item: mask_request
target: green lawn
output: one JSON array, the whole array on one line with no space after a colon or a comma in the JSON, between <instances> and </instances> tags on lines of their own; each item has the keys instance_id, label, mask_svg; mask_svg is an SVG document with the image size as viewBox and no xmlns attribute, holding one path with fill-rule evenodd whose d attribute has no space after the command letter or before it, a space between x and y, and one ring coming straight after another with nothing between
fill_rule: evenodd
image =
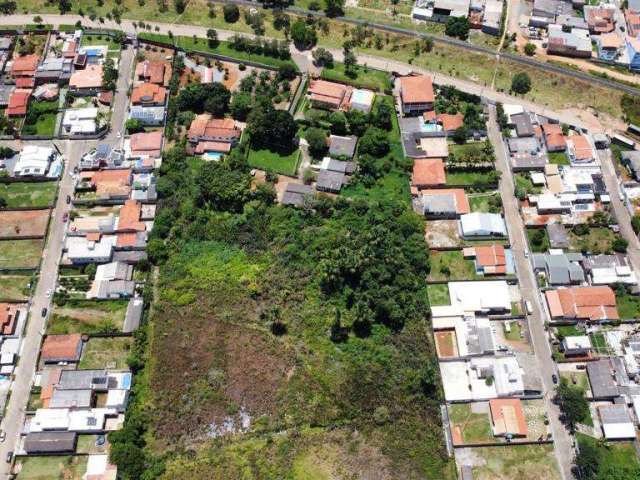
<instances>
[{"instance_id":1,"label":"green lawn","mask_svg":"<svg viewBox=\"0 0 640 480\"><path fill-rule=\"evenodd\" d=\"M26 286L35 279L30 275L0 275L0 301L24 301L28 299L30 293Z\"/></svg>"},{"instance_id":2,"label":"green lawn","mask_svg":"<svg viewBox=\"0 0 640 480\"><path fill-rule=\"evenodd\" d=\"M43 245L42 240L6 240L0 242L0 269L34 269L38 267L41 258Z\"/></svg>"},{"instance_id":3,"label":"green lawn","mask_svg":"<svg viewBox=\"0 0 640 480\"><path fill-rule=\"evenodd\" d=\"M32 182L28 183L18 183L0 184L0 197L6 200L8 208L27 207L35 208L52 206L54 201L57 187L57 182Z\"/></svg>"},{"instance_id":4,"label":"green lawn","mask_svg":"<svg viewBox=\"0 0 640 480\"><path fill-rule=\"evenodd\" d=\"M81 480L86 472L88 456L43 456L37 457L31 456L29 457L20 457L19 462L22 466L18 478L21 480L48 480L53 479L76 480Z\"/></svg>"},{"instance_id":5,"label":"green lawn","mask_svg":"<svg viewBox=\"0 0 640 480\"><path fill-rule=\"evenodd\" d=\"M566 378L570 385L574 385L580 388L585 392L590 391L590 386L587 373L583 371L573 371L571 372L560 372L560 376L563 378Z\"/></svg>"},{"instance_id":6,"label":"green lawn","mask_svg":"<svg viewBox=\"0 0 640 480\"><path fill-rule=\"evenodd\" d=\"M492 186L497 185L499 179L498 178L495 170L481 171L452 171L446 170L446 179L447 185L456 186L480 188L489 188L486 186Z\"/></svg>"},{"instance_id":7,"label":"green lawn","mask_svg":"<svg viewBox=\"0 0 640 480\"><path fill-rule=\"evenodd\" d=\"M84 346L81 358L78 367L80 369L99 369L103 368L122 369L127 367L126 361L130 351L133 340L132 337L111 337L103 338L93 337Z\"/></svg>"},{"instance_id":8,"label":"green lawn","mask_svg":"<svg viewBox=\"0 0 640 480\"><path fill-rule=\"evenodd\" d=\"M516 194L517 197L520 190L523 194L519 199L523 199L525 195L534 194L539 194L542 188L534 186L528 174L517 173L514 175Z\"/></svg>"},{"instance_id":9,"label":"green lawn","mask_svg":"<svg viewBox=\"0 0 640 480\"><path fill-rule=\"evenodd\" d=\"M345 73L344 64L340 63L335 63L333 68L324 68L321 74L321 78L330 81L338 82L350 85L359 88L368 89L380 92L391 89L393 86L390 79L389 73L384 71L376 70L362 66L358 66L356 70L357 73L355 77L350 76Z\"/></svg>"},{"instance_id":10,"label":"green lawn","mask_svg":"<svg viewBox=\"0 0 640 480\"><path fill-rule=\"evenodd\" d=\"M88 334L102 332L121 331L124 323L128 300L110 300L106 301L88 300L69 300L64 306L55 305L50 319L47 326L47 334L56 334L81 333Z\"/></svg>"},{"instance_id":11,"label":"green lawn","mask_svg":"<svg viewBox=\"0 0 640 480\"><path fill-rule=\"evenodd\" d=\"M502 202L500 194L497 192L491 192L489 193L477 193L468 195L468 199L470 206L470 210L473 212L496 213L501 213L502 209Z\"/></svg>"},{"instance_id":12,"label":"green lawn","mask_svg":"<svg viewBox=\"0 0 640 480\"><path fill-rule=\"evenodd\" d=\"M553 164L562 165L570 165L570 162L568 157L566 153L564 152L550 152L548 153L549 163Z\"/></svg>"},{"instance_id":13,"label":"green lawn","mask_svg":"<svg viewBox=\"0 0 640 480\"><path fill-rule=\"evenodd\" d=\"M507 447L484 447L476 448L472 451L484 461L472 469L474 480L493 480L497 479L506 480L557 480L561 479L554 453L554 447L551 443L541 445L511 445Z\"/></svg>"},{"instance_id":14,"label":"green lawn","mask_svg":"<svg viewBox=\"0 0 640 480\"><path fill-rule=\"evenodd\" d=\"M628 468L638 468L639 462L633 443L629 441L611 442L605 442L581 433L576 433L576 439L578 443L582 448L591 447L596 453L598 460L596 469L598 472L596 478L609 478L605 472L615 471L620 474L615 478L632 478L625 476L624 471Z\"/></svg>"},{"instance_id":15,"label":"green lawn","mask_svg":"<svg viewBox=\"0 0 640 480\"><path fill-rule=\"evenodd\" d=\"M527 228L526 231L528 239L529 244L532 252L537 253L541 253L546 252L549 248L550 244L548 234L546 229L537 229ZM536 233L541 232L543 233Z\"/></svg>"},{"instance_id":16,"label":"green lawn","mask_svg":"<svg viewBox=\"0 0 640 480\"><path fill-rule=\"evenodd\" d=\"M443 306L450 305L450 299L448 285L446 284L433 284L427 286L427 292L430 305L435 306Z\"/></svg>"},{"instance_id":17,"label":"green lawn","mask_svg":"<svg viewBox=\"0 0 640 480\"><path fill-rule=\"evenodd\" d=\"M81 47L94 46L106 46L110 50L120 50L121 46L118 42L117 44L112 37L108 35L83 35L81 41Z\"/></svg>"},{"instance_id":18,"label":"green lawn","mask_svg":"<svg viewBox=\"0 0 640 480\"><path fill-rule=\"evenodd\" d=\"M434 281L471 280L482 277L476 274L474 262L463 257L462 251L431 251L430 258L431 270L427 280Z\"/></svg>"},{"instance_id":19,"label":"green lawn","mask_svg":"<svg viewBox=\"0 0 640 480\"><path fill-rule=\"evenodd\" d=\"M509 322L510 327L510 331L508 333L505 329L504 335L507 340L514 341L522 341L522 329L518 320Z\"/></svg>"},{"instance_id":20,"label":"green lawn","mask_svg":"<svg viewBox=\"0 0 640 480\"><path fill-rule=\"evenodd\" d=\"M564 326L560 326L556 327L557 333L565 337L568 336L577 336L584 335L585 331L583 329L579 329L574 325L562 325Z\"/></svg>"},{"instance_id":21,"label":"green lawn","mask_svg":"<svg viewBox=\"0 0 640 480\"><path fill-rule=\"evenodd\" d=\"M55 127L58 108L58 100L50 101L34 101L30 103L29 108L22 130L22 135L33 135L53 137L55 133Z\"/></svg>"},{"instance_id":22,"label":"green lawn","mask_svg":"<svg viewBox=\"0 0 640 480\"><path fill-rule=\"evenodd\" d=\"M286 156L266 149L258 150L250 149L248 157L248 164L252 167L267 171L292 176L296 175L300 157L300 150L296 149Z\"/></svg>"},{"instance_id":23,"label":"green lawn","mask_svg":"<svg viewBox=\"0 0 640 480\"><path fill-rule=\"evenodd\" d=\"M619 315L621 319L636 319L640 318L640 297L626 293L623 295L616 294L616 302Z\"/></svg>"},{"instance_id":24,"label":"green lawn","mask_svg":"<svg viewBox=\"0 0 640 480\"><path fill-rule=\"evenodd\" d=\"M101 454L108 453L108 442L106 441L101 445L96 445L98 435L89 435L85 434L83 435L79 435L77 439L76 452L78 454Z\"/></svg>"},{"instance_id":25,"label":"green lawn","mask_svg":"<svg viewBox=\"0 0 640 480\"><path fill-rule=\"evenodd\" d=\"M604 334L599 332L589 334L589 336L592 346L596 352L600 354L606 355L611 351L608 345Z\"/></svg>"},{"instance_id":26,"label":"green lawn","mask_svg":"<svg viewBox=\"0 0 640 480\"><path fill-rule=\"evenodd\" d=\"M590 227L587 235L577 236L572 230L568 230L570 250L579 251L588 251L594 254L605 253L612 252L612 244L617 235L611 230L605 227Z\"/></svg>"},{"instance_id":27,"label":"green lawn","mask_svg":"<svg viewBox=\"0 0 640 480\"><path fill-rule=\"evenodd\" d=\"M470 404L453 404L448 407L449 418L452 424L452 428L459 427L462 433L462 439L465 444L479 443L493 441L494 439L488 413L473 413Z\"/></svg>"},{"instance_id":28,"label":"green lawn","mask_svg":"<svg viewBox=\"0 0 640 480\"><path fill-rule=\"evenodd\" d=\"M485 142L469 142L464 144L459 144L453 143L449 144L449 156L451 161L459 160L465 163L476 163L495 162L495 154L490 151L485 151L486 146Z\"/></svg>"}]
</instances>

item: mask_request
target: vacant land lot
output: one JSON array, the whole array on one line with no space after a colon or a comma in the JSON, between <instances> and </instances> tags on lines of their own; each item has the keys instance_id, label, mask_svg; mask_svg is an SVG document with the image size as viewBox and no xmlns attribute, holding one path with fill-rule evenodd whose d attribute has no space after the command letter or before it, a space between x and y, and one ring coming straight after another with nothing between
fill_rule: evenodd
<instances>
[{"instance_id":1,"label":"vacant land lot","mask_svg":"<svg viewBox=\"0 0 640 480\"><path fill-rule=\"evenodd\" d=\"M450 305L450 301L449 290L447 284L434 284L427 287L428 296L430 305L435 306Z\"/></svg>"},{"instance_id":2,"label":"vacant land lot","mask_svg":"<svg viewBox=\"0 0 640 480\"><path fill-rule=\"evenodd\" d=\"M489 406L488 402L479 402L472 404L456 404L448 406L449 416L451 421L451 425L453 440L455 444L469 444L494 441L494 439L489 418Z\"/></svg>"},{"instance_id":3,"label":"vacant land lot","mask_svg":"<svg viewBox=\"0 0 640 480\"><path fill-rule=\"evenodd\" d=\"M20 183L0 184L0 197L6 200L8 208L12 208L31 207L35 208L52 206L55 196L57 186L56 182L31 182L29 183Z\"/></svg>"},{"instance_id":4,"label":"vacant land lot","mask_svg":"<svg viewBox=\"0 0 640 480\"><path fill-rule=\"evenodd\" d=\"M127 367L127 358L131 349L132 341L132 337L109 337L103 338L93 337L84 346L78 369L98 369L103 368L122 369Z\"/></svg>"},{"instance_id":5,"label":"vacant land lot","mask_svg":"<svg viewBox=\"0 0 640 480\"><path fill-rule=\"evenodd\" d=\"M612 252L612 244L617 235L611 230L604 227L590 227L587 235L577 235L571 230L568 231L569 235L570 249L577 251L588 251L594 254L604 253L608 253Z\"/></svg>"},{"instance_id":6,"label":"vacant land lot","mask_svg":"<svg viewBox=\"0 0 640 480\"><path fill-rule=\"evenodd\" d=\"M19 476L20 480L45 480L54 478L68 480L81 480L86 472L87 460L87 456L44 456L42 457L21 457L18 462L20 471Z\"/></svg>"},{"instance_id":7,"label":"vacant land lot","mask_svg":"<svg viewBox=\"0 0 640 480\"><path fill-rule=\"evenodd\" d=\"M468 196L471 212L497 213L501 213L502 209L502 201L499 192L491 192L489 193L485 193L469 194Z\"/></svg>"},{"instance_id":8,"label":"vacant land lot","mask_svg":"<svg viewBox=\"0 0 640 480\"><path fill-rule=\"evenodd\" d=\"M389 73L360 66L355 69L356 75L351 77L345 73L344 64L340 63L335 63L333 68L324 68L321 74L321 78L331 81L339 82L351 85L357 88L362 88L382 92L393 87L391 82Z\"/></svg>"},{"instance_id":9,"label":"vacant land lot","mask_svg":"<svg viewBox=\"0 0 640 480\"><path fill-rule=\"evenodd\" d=\"M632 442L603 442L598 439L580 433L576 433L576 439L581 449L587 449L593 452L593 456L588 457L593 458L594 464L592 466L597 473L595 478L614 478L609 476L609 472L616 472L619 479L620 478L630 479L635 477L640 468L640 463L638 460L635 449Z\"/></svg>"},{"instance_id":10,"label":"vacant land lot","mask_svg":"<svg viewBox=\"0 0 640 480\"><path fill-rule=\"evenodd\" d=\"M475 265L473 261L463 258L462 251L432 251L430 255L431 270L429 275L428 280L433 281L472 280L481 277L476 274Z\"/></svg>"},{"instance_id":11,"label":"vacant land lot","mask_svg":"<svg viewBox=\"0 0 640 480\"><path fill-rule=\"evenodd\" d=\"M91 334L89 333L121 331L123 327L128 300L111 300L107 301L85 300L68 300L64 306L55 306L48 324L47 333L52 334L82 333Z\"/></svg>"},{"instance_id":12,"label":"vacant land lot","mask_svg":"<svg viewBox=\"0 0 640 480\"><path fill-rule=\"evenodd\" d=\"M34 280L32 276L27 274L28 275L0 275L0 301L22 301L28 299L29 293L28 285Z\"/></svg>"},{"instance_id":13,"label":"vacant land lot","mask_svg":"<svg viewBox=\"0 0 640 480\"><path fill-rule=\"evenodd\" d=\"M431 220L426 222L425 233L425 238L427 243L430 248L445 248L458 247L462 246L462 240L459 235L459 221L455 220Z\"/></svg>"},{"instance_id":14,"label":"vacant land lot","mask_svg":"<svg viewBox=\"0 0 640 480\"><path fill-rule=\"evenodd\" d=\"M447 358L454 357L458 356L457 341L456 335L454 330L448 330L446 331L440 331L434 332L434 337L436 344L437 353L439 358Z\"/></svg>"},{"instance_id":15,"label":"vacant land lot","mask_svg":"<svg viewBox=\"0 0 640 480\"><path fill-rule=\"evenodd\" d=\"M465 461L472 465L473 478L479 480L560 480L560 476L555 458L553 445L513 445L506 447L485 447L466 449L462 452L456 451L456 458L464 457Z\"/></svg>"},{"instance_id":16,"label":"vacant land lot","mask_svg":"<svg viewBox=\"0 0 640 480\"><path fill-rule=\"evenodd\" d=\"M626 293L622 295L616 293L616 303L619 315L621 319L635 319L640 318L640 297ZM603 338L604 341L604 335Z\"/></svg>"},{"instance_id":17,"label":"vacant land lot","mask_svg":"<svg viewBox=\"0 0 640 480\"><path fill-rule=\"evenodd\" d=\"M0 211L0 238L14 238L41 237L45 237L50 210L46 209L42 210L10 211Z\"/></svg>"},{"instance_id":18,"label":"vacant land lot","mask_svg":"<svg viewBox=\"0 0 640 480\"><path fill-rule=\"evenodd\" d=\"M0 242L0 269L34 269L38 267L41 258L43 245L42 240L6 240Z\"/></svg>"},{"instance_id":19,"label":"vacant land lot","mask_svg":"<svg viewBox=\"0 0 640 480\"><path fill-rule=\"evenodd\" d=\"M257 168L263 170L290 176L294 176L297 170L300 153L298 149L295 150L288 154L282 154L265 149L259 150L255 150L251 149L248 156L248 162L251 167Z\"/></svg>"}]
</instances>

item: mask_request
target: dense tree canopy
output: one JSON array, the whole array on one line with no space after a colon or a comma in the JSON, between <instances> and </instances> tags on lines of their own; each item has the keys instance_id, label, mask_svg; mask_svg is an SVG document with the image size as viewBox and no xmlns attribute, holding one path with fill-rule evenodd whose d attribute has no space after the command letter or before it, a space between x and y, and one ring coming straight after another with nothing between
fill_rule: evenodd
<instances>
[{"instance_id":1,"label":"dense tree canopy","mask_svg":"<svg viewBox=\"0 0 640 480\"><path fill-rule=\"evenodd\" d=\"M179 110L183 111L188 110L198 113L208 112L216 116L222 116L228 111L231 94L229 90L221 83L217 82L202 84L191 84L180 91L177 102Z\"/></svg>"},{"instance_id":2,"label":"dense tree canopy","mask_svg":"<svg viewBox=\"0 0 640 480\"><path fill-rule=\"evenodd\" d=\"M270 103L263 102L253 108L247 119L247 126L246 131L250 136L252 144L258 148L268 148L272 150L290 150L294 147L297 131L297 125L288 111L275 109Z\"/></svg>"}]
</instances>

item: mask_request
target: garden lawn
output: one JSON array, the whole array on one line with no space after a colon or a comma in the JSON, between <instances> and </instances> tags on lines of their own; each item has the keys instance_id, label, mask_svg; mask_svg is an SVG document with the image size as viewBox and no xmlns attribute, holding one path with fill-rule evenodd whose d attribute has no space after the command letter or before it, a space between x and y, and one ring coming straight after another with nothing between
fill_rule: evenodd
<instances>
[{"instance_id":1,"label":"garden lawn","mask_svg":"<svg viewBox=\"0 0 640 480\"><path fill-rule=\"evenodd\" d=\"M295 176L298 166L300 155L299 149L296 149L288 155L282 155L276 152L273 152L267 149L258 150L250 149L248 157L248 162L251 167L257 168L263 170L290 176Z\"/></svg>"},{"instance_id":2,"label":"garden lawn","mask_svg":"<svg viewBox=\"0 0 640 480\"><path fill-rule=\"evenodd\" d=\"M608 354L610 350L608 345L604 334L599 332L589 334L590 341L595 351L600 354L604 355Z\"/></svg>"},{"instance_id":3,"label":"garden lawn","mask_svg":"<svg viewBox=\"0 0 640 480\"><path fill-rule=\"evenodd\" d=\"M573 385L581 388L584 393L590 390L590 386L587 373L583 371L573 371L571 372L560 372L560 376L563 378L566 378L570 385Z\"/></svg>"},{"instance_id":4,"label":"garden lawn","mask_svg":"<svg viewBox=\"0 0 640 480\"><path fill-rule=\"evenodd\" d=\"M52 206L55 198L57 186L57 182L31 182L27 183L18 183L0 184L0 197L6 200L8 208L13 208L26 207L33 208L48 207Z\"/></svg>"},{"instance_id":5,"label":"garden lawn","mask_svg":"<svg viewBox=\"0 0 640 480\"><path fill-rule=\"evenodd\" d=\"M570 162L568 157L565 152L548 152L549 163L553 164L562 165L570 165Z\"/></svg>"},{"instance_id":6,"label":"garden lawn","mask_svg":"<svg viewBox=\"0 0 640 480\"><path fill-rule=\"evenodd\" d=\"M448 285L446 284L433 284L427 286L427 291L429 302L431 306L443 306L450 305L450 299Z\"/></svg>"},{"instance_id":7,"label":"garden lawn","mask_svg":"<svg viewBox=\"0 0 640 480\"><path fill-rule=\"evenodd\" d=\"M108 300L104 301L90 300L68 300L64 306L54 306L51 318L48 323L47 334L60 334L81 333L85 334L121 331L124 323L128 300Z\"/></svg>"},{"instance_id":8,"label":"garden lawn","mask_svg":"<svg viewBox=\"0 0 640 480\"><path fill-rule=\"evenodd\" d=\"M487 193L471 194L467 195L471 212L495 213L499 213L503 210L501 207L497 207L497 205L501 205L501 198L499 192Z\"/></svg>"},{"instance_id":9,"label":"garden lawn","mask_svg":"<svg viewBox=\"0 0 640 480\"><path fill-rule=\"evenodd\" d=\"M588 444L592 447L597 450L600 458L599 467L599 473L607 468L611 468L612 471L632 466L637 466L639 462L637 456L633 443L629 441L615 442L602 442L596 438L580 433L576 433L576 439L579 445L584 445ZM609 478L598 474L596 478Z\"/></svg>"},{"instance_id":10,"label":"garden lawn","mask_svg":"<svg viewBox=\"0 0 640 480\"><path fill-rule=\"evenodd\" d=\"M612 244L615 238L615 233L611 230L605 227L590 227L587 235L577 236L572 230L568 230L570 250L579 251L588 251L594 254L612 252Z\"/></svg>"},{"instance_id":11,"label":"garden lawn","mask_svg":"<svg viewBox=\"0 0 640 480\"><path fill-rule=\"evenodd\" d=\"M8 240L0 241L0 269L34 269L38 267L41 258L43 245L42 240L33 240Z\"/></svg>"},{"instance_id":12,"label":"garden lawn","mask_svg":"<svg viewBox=\"0 0 640 480\"><path fill-rule=\"evenodd\" d=\"M111 36L107 35L83 35L81 39L81 47L94 46L107 46L108 50L120 50L121 46L119 43L115 42Z\"/></svg>"},{"instance_id":13,"label":"garden lawn","mask_svg":"<svg viewBox=\"0 0 640 480\"><path fill-rule=\"evenodd\" d=\"M127 368L127 360L133 341L132 337L93 337L84 345L82 355L78 367L80 369L101 369L105 368L118 369Z\"/></svg>"},{"instance_id":14,"label":"garden lawn","mask_svg":"<svg viewBox=\"0 0 640 480\"><path fill-rule=\"evenodd\" d=\"M472 468L474 480L517 480L557 480L561 478L555 458L553 444L545 444L543 445L512 445L505 447L482 447L473 449L473 453L485 461Z\"/></svg>"},{"instance_id":15,"label":"garden lawn","mask_svg":"<svg viewBox=\"0 0 640 480\"><path fill-rule=\"evenodd\" d=\"M640 318L640 297L625 293L624 295L620 295L616 294L616 303L619 315L621 319L636 319Z\"/></svg>"},{"instance_id":16,"label":"garden lawn","mask_svg":"<svg viewBox=\"0 0 640 480\"><path fill-rule=\"evenodd\" d=\"M529 176L525 174L519 173L514 174L515 185L516 189L522 189L526 195L531 194L537 194L541 192L541 188L534 186Z\"/></svg>"},{"instance_id":17,"label":"garden lawn","mask_svg":"<svg viewBox=\"0 0 640 480\"><path fill-rule=\"evenodd\" d=\"M86 472L88 456L32 456L28 457L21 457L18 461L22 466L18 477L22 480L48 480L53 479L76 480L81 480Z\"/></svg>"},{"instance_id":18,"label":"garden lawn","mask_svg":"<svg viewBox=\"0 0 640 480\"><path fill-rule=\"evenodd\" d=\"M462 251L457 250L455 251L431 251L430 258L431 269L428 278L429 281L438 281L471 280L482 277L476 274L474 262L463 257Z\"/></svg>"},{"instance_id":19,"label":"garden lawn","mask_svg":"<svg viewBox=\"0 0 640 480\"><path fill-rule=\"evenodd\" d=\"M490 170L488 171L446 171L446 183L450 186L454 186L482 188L489 189L487 186L493 186L497 185L497 179L495 176L495 171Z\"/></svg>"},{"instance_id":20,"label":"garden lawn","mask_svg":"<svg viewBox=\"0 0 640 480\"><path fill-rule=\"evenodd\" d=\"M488 413L473 413L470 404L453 404L448 407L449 417L453 428L460 428L462 435L462 441L466 444L489 442L495 440L493 435Z\"/></svg>"},{"instance_id":21,"label":"garden lawn","mask_svg":"<svg viewBox=\"0 0 640 480\"><path fill-rule=\"evenodd\" d=\"M40 136L53 137L55 133L55 127L58 108L58 99L50 101L35 101L30 103L29 107L22 130L22 135L36 135Z\"/></svg>"},{"instance_id":22,"label":"garden lawn","mask_svg":"<svg viewBox=\"0 0 640 480\"><path fill-rule=\"evenodd\" d=\"M504 335L507 340L514 341L522 341L522 336L521 338L522 330L520 324L517 320L509 322L510 326L510 330L508 333L505 329Z\"/></svg>"},{"instance_id":23,"label":"garden lawn","mask_svg":"<svg viewBox=\"0 0 640 480\"><path fill-rule=\"evenodd\" d=\"M32 280L31 275L0 275L0 301L24 301L28 299L29 293L27 286Z\"/></svg>"},{"instance_id":24,"label":"garden lawn","mask_svg":"<svg viewBox=\"0 0 640 480\"><path fill-rule=\"evenodd\" d=\"M559 335L565 336L577 336L584 335L584 332L585 333L583 329L579 329L574 325L564 325L562 326L555 327Z\"/></svg>"},{"instance_id":25,"label":"garden lawn","mask_svg":"<svg viewBox=\"0 0 640 480\"><path fill-rule=\"evenodd\" d=\"M353 77L345 74L344 64L335 62L333 68L323 68L321 75L322 79L351 85L357 88L367 89L382 92L387 91L393 87L388 72L358 66L356 69L357 74Z\"/></svg>"}]
</instances>

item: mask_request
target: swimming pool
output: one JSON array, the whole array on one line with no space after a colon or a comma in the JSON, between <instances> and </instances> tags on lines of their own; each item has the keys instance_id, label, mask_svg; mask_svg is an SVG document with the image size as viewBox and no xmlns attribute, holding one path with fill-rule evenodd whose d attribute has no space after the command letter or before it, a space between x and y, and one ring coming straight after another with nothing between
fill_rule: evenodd
<instances>
[{"instance_id":1,"label":"swimming pool","mask_svg":"<svg viewBox=\"0 0 640 480\"><path fill-rule=\"evenodd\" d=\"M222 157L222 153L214 152L205 152L203 155L203 159L207 161L219 161Z\"/></svg>"}]
</instances>

